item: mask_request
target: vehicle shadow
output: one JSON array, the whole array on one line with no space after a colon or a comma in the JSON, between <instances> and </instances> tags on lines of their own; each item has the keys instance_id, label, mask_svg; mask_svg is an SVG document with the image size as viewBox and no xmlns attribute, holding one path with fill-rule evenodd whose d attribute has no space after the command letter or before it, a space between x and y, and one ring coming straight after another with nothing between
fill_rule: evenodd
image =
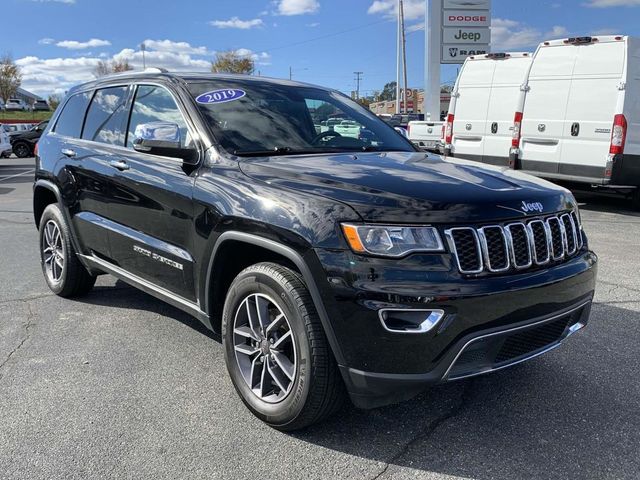
<instances>
[{"instance_id":1,"label":"vehicle shadow","mask_svg":"<svg viewBox=\"0 0 640 480\"><path fill-rule=\"evenodd\" d=\"M488 375L434 387L413 400L397 405L370 411L347 408L335 418L293 436L303 441L382 463L381 469L390 475L395 466L413 469L412 478L422 477L414 471L445 474L465 478L483 479L598 478L636 478L640 467L638 448L640 444L640 390L637 379L639 328L628 328L640 322L640 313L604 305L595 305L591 326L558 349L528 363ZM604 364L621 365L618 371L601 371ZM611 342L599 338L600 331L605 329ZM625 346L614 352L621 338Z\"/></svg>"},{"instance_id":2,"label":"vehicle shadow","mask_svg":"<svg viewBox=\"0 0 640 480\"><path fill-rule=\"evenodd\" d=\"M571 190L580 205L579 208L583 210L606 213L614 213L627 216L640 217L640 211L634 210L631 204L631 200L621 195L615 195L600 193L592 191Z\"/></svg>"},{"instance_id":3,"label":"vehicle shadow","mask_svg":"<svg viewBox=\"0 0 640 480\"><path fill-rule=\"evenodd\" d=\"M198 320L192 316L140 290L130 286L124 282L117 280L114 286L95 286L88 295L75 300L77 301L93 305L105 306L130 310L137 310L156 313L175 320L220 343L220 336L211 331L207 328Z\"/></svg>"}]
</instances>

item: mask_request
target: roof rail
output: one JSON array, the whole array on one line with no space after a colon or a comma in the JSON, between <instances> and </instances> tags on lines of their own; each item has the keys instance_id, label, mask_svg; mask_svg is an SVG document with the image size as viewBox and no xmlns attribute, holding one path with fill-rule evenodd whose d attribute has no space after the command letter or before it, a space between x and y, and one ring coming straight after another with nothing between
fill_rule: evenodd
<instances>
[{"instance_id":1,"label":"roof rail","mask_svg":"<svg viewBox=\"0 0 640 480\"><path fill-rule=\"evenodd\" d=\"M170 72L166 69L158 67L148 67L143 70L129 70L121 72L113 73L107 75L98 79L98 80L106 78L111 78L123 76L137 75L153 73L168 73Z\"/></svg>"}]
</instances>

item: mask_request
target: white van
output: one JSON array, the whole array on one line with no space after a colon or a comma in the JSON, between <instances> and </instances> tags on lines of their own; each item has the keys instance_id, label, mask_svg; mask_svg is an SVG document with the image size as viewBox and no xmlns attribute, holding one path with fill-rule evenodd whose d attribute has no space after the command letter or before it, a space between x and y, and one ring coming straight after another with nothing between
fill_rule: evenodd
<instances>
[{"instance_id":1,"label":"white van","mask_svg":"<svg viewBox=\"0 0 640 480\"><path fill-rule=\"evenodd\" d=\"M444 151L445 155L497 165L509 166L509 151L512 144L512 130L514 122L514 113L521 100L521 89L530 66L532 54L523 52L497 53L468 57L461 68L454 88L443 134Z\"/></svg>"},{"instance_id":2,"label":"white van","mask_svg":"<svg viewBox=\"0 0 640 480\"><path fill-rule=\"evenodd\" d=\"M599 36L572 38L542 42L535 53L516 115L511 156L516 168L547 178L571 181L617 189L633 193L635 202L640 206L640 196L636 187L640 186L640 40L625 36Z\"/></svg>"}]
</instances>

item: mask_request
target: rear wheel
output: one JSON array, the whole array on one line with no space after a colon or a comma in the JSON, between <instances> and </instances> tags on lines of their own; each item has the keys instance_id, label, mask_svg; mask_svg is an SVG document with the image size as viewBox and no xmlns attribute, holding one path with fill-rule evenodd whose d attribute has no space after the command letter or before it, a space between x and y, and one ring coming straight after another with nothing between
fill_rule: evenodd
<instances>
[{"instance_id":1,"label":"rear wheel","mask_svg":"<svg viewBox=\"0 0 640 480\"><path fill-rule=\"evenodd\" d=\"M58 204L51 204L45 208L39 224L40 246L41 261L44 277L50 289L56 294L63 297L81 296L89 292L95 283L96 277L90 274L80 262L72 245L70 232Z\"/></svg>"},{"instance_id":2,"label":"rear wheel","mask_svg":"<svg viewBox=\"0 0 640 480\"><path fill-rule=\"evenodd\" d=\"M227 295L223 312L222 331L226 364L234 386L245 404L259 418L274 428L289 431L299 429L320 421L335 412L340 406L344 397L344 386L310 295L299 274L283 266L270 263L261 263L243 270L234 280Z\"/></svg>"},{"instance_id":3,"label":"rear wheel","mask_svg":"<svg viewBox=\"0 0 640 480\"><path fill-rule=\"evenodd\" d=\"M32 156L31 148L26 144L21 142L22 143L18 143L13 146L13 151L15 155L19 158L24 158Z\"/></svg>"}]
</instances>

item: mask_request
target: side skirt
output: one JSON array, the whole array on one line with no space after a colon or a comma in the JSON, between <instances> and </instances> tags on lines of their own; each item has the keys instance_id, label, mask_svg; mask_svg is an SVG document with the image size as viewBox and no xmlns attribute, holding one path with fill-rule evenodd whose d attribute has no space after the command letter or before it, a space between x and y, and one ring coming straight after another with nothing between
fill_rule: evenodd
<instances>
[{"instance_id":1,"label":"side skirt","mask_svg":"<svg viewBox=\"0 0 640 480\"><path fill-rule=\"evenodd\" d=\"M82 262L90 268L104 272L112 275L128 284L141 290L193 316L202 322L208 329L213 330L209 316L201 310L199 305L175 294L166 289L152 283L117 266L100 258L90 255L78 255Z\"/></svg>"}]
</instances>

